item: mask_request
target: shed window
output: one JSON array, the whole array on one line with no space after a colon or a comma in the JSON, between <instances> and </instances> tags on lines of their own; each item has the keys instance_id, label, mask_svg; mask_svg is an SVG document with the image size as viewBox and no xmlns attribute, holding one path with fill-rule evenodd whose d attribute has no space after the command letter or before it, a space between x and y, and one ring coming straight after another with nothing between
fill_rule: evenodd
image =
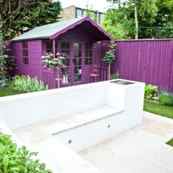
<instances>
[{"instance_id":1,"label":"shed window","mask_svg":"<svg viewBox=\"0 0 173 173\"><path fill-rule=\"evenodd\" d=\"M29 64L29 60L28 51L28 42L26 41L25 40L22 44L22 59L24 64Z\"/></svg>"},{"instance_id":2,"label":"shed window","mask_svg":"<svg viewBox=\"0 0 173 173\"><path fill-rule=\"evenodd\" d=\"M77 43L77 42L73 44L74 48L74 56L73 60L74 68L74 80L77 82L81 80L82 78L82 45L81 43Z\"/></svg>"},{"instance_id":3,"label":"shed window","mask_svg":"<svg viewBox=\"0 0 173 173\"><path fill-rule=\"evenodd\" d=\"M92 64L92 44L86 43L85 46L85 64L87 65Z\"/></svg>"},{"instance_id":4,"label":"shed window","mask_svg":"<svg viewBox=\"0 0 173 173\"><path fill-rule=\"evenodd\" d=\"M62 41L60 45L60 50L61 56L62 54L65 58L64 63L66 66L69 66L70 62L69 56L70 52L70 43L66 41Z\"/></svg>"},{"instance_id":5,"label":"shed window","mask_svg":"<svg viewBox=\"0 0 173 173\"><path fill-rule=\"evenodd\" d=\"M52 52L52 40L47 40L46 43L46 52L48 53Z\"/></svg>"},{"instance_id":6,"label":"shed window","mask_svg":"<svg viewBox=\"0 0 173 173\"><path fill-rule=\"evenodd\" d=\"M82 55L82 47L81 43L74 43L74 51L75 49L74 56L77 57L81 57Z\"/></svg>"},{"instance_id":7,"label":"shed window","mask_svg":"<svg viewBox=\"0 0 173 173\"><path fill-rule=\"evenodd\" d=\"M64 40L60 42L60 52L62 56L63 54L64 58L65 56L64 63L66 67L67 68L63 68L62 71L62 83L63 85L67 85L69 82L70 81L69 76L69 70L70 60L69 56L70 52L70 43L66 41L64 41Z\"/></svg>"}]
</instances>

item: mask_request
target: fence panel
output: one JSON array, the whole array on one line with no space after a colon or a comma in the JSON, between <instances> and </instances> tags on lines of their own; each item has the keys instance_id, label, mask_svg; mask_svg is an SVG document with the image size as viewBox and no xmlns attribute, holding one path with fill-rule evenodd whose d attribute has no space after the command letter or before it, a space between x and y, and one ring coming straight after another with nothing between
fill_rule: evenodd
<instances>
[{"instance_id":1,"label":"fence panel","mask_svg":"<svg viewBox=\"0 0 173 173\"><path fill-rule=\"evenodd\" d=\"M135 40L131 41L118 41L117 44L117 60L116 65L113 66L113 72L119 72L120 76L125 79L140 81L141 81L152 84L157 85L161 88L166 90L173 91L173 40Z\"/></svg>"}]
</instances>

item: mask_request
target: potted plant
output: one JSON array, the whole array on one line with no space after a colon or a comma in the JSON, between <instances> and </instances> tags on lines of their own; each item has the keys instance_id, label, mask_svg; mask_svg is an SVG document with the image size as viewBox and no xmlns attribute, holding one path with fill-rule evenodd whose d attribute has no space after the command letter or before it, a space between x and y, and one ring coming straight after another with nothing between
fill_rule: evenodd
<instances>
[{"instance_id":1,"label":"potted plant","mask_svg":"<svg viewBox=\"0 0 173 173\"><path fill-rule=\"evenodd\" d=\"M42 56L42 61L44 68L52 69L56 72L58 71L57 75L58 75L56 79L58 82L58 87L60 87L60 77L59 73L60 69L62 69L66 67L64 64L65 57L63 56L58 52L57 53L55 56L53 53L46 53L46 55Z\"/></svg>"},{"instance_id":2,"label":"potted plant","mask_svg":"<svg viewBox=\"0 0 173 173\"><path fill-rule=\"evenodd\" d=\"M115 53L116 45L114 41L111 41L110 45L109 43L109 47L108 51L106 51L104 58L103 56L103 60L107 65L108 63L108 72L107 77L109 81L111 78L111 65L115 60Z\"/></svg>"}]
</instances>

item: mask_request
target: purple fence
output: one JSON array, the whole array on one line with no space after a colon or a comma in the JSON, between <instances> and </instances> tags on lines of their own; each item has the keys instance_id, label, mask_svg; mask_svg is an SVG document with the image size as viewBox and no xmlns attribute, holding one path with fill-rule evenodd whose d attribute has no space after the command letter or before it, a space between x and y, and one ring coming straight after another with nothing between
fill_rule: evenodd
<instances>
[{"instance_id":1,"label":"purple fence","mask_svg":"<svg viewBox=\"0 0 173 173\"><path fill-rule=\"evenodd\" d=\"M173 91L173 40L131 40L127 41L117 41L117 53L116 57L117 57L116 63L112 64L112 73L116 73L118 72L121 78L126 79L140 81L150 84L156 85L165 90ZM100 80L107 80L107 64L103 63L102 59L108 47L109 42L105 41L97 45L94 49L94 63L100 64ZM43 75L50 87L52 88L56 87L55 78L46 71L45 70Z\"/></svg>"},{"instance_id":2,"label":"purple fence","mask_svg":"<svg viewBox=\"0 0 173 173\"><path fill-rule=\"evenodd\" d=\"M141 81L152 84L157 85L162 89L168 90L169 91L173 91L173 40L134 40L130 41L117 41L117 61L113 66L113 71L114 73L118 72L119 73L121 78L139 81Z\"/></svg>"},{"instance_id":3,"label":"purple fence","mask_svg":"<svg viewBox=\"0 0 173 173\"><path fill-rule=\"evenodd\" d=\"M159 86L162 89L168 90L173 92L173 39L168 40L137 40L121 41L117 41L117 61L112 66L112 73L118 72L121 78L132 80L141 81ZM51 71L42 70L41 65L41 61L39 57L41 57L41 43L35 53L35 49L32 49L35 58L30 59L30 66L25 67L22 62L20 51L16 51L19 49L14 49L15 47L22 48L19 42L13 48L13 53L17 58L16 60L18 65L17 68L17 72L20 74L29 74L32 76L36 76L43 81L48 84L51 89L57 87L56 73L50 72ZM108 46L108 42L101 42L94 46L93 53L94 57L93 62L94 64L98 64L100 68L99 81L106 80L107 78L107 66L102 60L103 56L104 56ZM89 75L91 70L89 65L85 65L83 68L84 74L82 83L87 83L91 81ZM70 79L74 77L73 68L75 67L71 66L69 71ZM29 45L30 49L36 44L32 41Z\"/></svg>"}]
</instances>

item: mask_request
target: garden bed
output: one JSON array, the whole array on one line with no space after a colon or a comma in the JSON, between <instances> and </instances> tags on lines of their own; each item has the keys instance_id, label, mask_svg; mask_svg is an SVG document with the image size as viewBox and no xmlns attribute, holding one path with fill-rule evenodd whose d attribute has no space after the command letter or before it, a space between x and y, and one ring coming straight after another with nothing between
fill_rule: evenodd
<instances>
[{"instance_id":1,"label":"garden bed","mask_svg":"<svg viewBox=\"0 0 173 173\"><path fill-rule=\"evenodd\" d=\"M7 87L3 87L5 88L0 88L0 97L14 95L19 94L23 93L22 92L11 89L13 88Z\"/></svg>"},{"instance_id":2,"label":"garden bed","mask_svg":"<svg viewBox=\"0 0 173 173\"><path fill-rule=\"evenodd\" d=\"M14 77L13 80L9 81L6 85L8 86L1 88L0 89L0 97L5 96L14 95L24 93L34 92L38 91L47 90L48 88L47 84L46 86L42 81L40 81L35 77L36 78L32 78L29 76L23 76L25 75L18 76L18 75Z\"/></svg>"}]
</instances>

